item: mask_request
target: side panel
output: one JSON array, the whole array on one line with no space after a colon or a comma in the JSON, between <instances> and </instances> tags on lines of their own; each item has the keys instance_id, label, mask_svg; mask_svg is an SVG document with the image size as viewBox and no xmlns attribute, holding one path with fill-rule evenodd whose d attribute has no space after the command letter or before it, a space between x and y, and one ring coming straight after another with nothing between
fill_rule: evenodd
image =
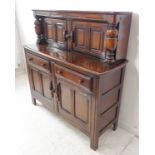
<instances>
[{"instance_id":1,"label":"side panel","mask_svg":"<svg viewBox=\"0 0 155 155\"><path fill-rule=\"evenodd\" d=\"M103 94L107 92L120 84L121 80L121 69L116 71L115 71L111 73L105 74L106 75L102 76L101 85L101 92L99 93Z\"/></svg>"},{"instance_id":2,"label":"side panel","mask_svg":"<svg viewBox=\"0 0 155 155\"><path fill-rule=\"evenodd\" d=\"M116 70L112 72L106 74L102 76L102 78L100 84L100 105L99 116L98 116L100 121L99 122L99 133L103 131L104 131L105 128L112 123L115 123L117 120L119 104L120 104L120 92L122 88L122 84L123 68Z\"/></svg>"}]
</instances>

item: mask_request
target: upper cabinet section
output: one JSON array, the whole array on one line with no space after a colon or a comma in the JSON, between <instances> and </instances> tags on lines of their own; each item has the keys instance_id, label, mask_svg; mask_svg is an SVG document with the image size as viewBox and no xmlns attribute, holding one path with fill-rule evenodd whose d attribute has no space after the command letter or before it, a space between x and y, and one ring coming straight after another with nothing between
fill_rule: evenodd
<instances>
[{"instance_id":1,"label":"upper cabinet section","mask_svg":"<svg viewBox=\"0 0 155 155\"><path fill-rule=\"evenodd\" d=\"M71 52L72 51L76 51L95 56L100 58L104 61L108 63L113 63L117 61L122 59L126 59L127 50L131 21L131 13L127 12L97 12L75 11L52 11L34 10L34 15L36 19L35 22L35 30L38 38L37 41L38 44L48 44L49 48L59 48L59 49Z\"/></svg>"}]
</instances>

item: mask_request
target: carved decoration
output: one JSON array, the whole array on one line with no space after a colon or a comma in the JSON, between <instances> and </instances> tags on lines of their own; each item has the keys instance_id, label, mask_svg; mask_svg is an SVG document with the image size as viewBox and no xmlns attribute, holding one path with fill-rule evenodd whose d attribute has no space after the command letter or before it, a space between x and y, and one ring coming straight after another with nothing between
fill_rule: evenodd
<instances>
[{"instance_id":1,"label":"carved decoration","mask_svg":"<svg viewBox=\"0 0 155 155\"><path fill-rule=\"evenodd\" d=\"M43 18L37 16L35 17L36 19L34 23L35 25L35 31L37 35L37 44L46 44L46 41L43 29Z\"/></svg>"},{"instance_id":2,"label":"carved decoration","mask_svg":"<svg viewBox=\"0 0 155 155\"><path fill-rule=\"evenodd\" d=\"M118 39L118 31L116 26L109 26L105 34L105 39L104 44L106 56L106 61L109 63L113 63L115 60L115 55Z\"/></svg>"}]
</instances>

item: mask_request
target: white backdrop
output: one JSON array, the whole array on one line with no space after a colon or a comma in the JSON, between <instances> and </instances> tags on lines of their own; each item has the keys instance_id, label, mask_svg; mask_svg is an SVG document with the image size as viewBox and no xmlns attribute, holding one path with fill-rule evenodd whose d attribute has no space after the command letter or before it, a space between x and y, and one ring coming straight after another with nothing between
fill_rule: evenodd
<instances>
[{"instance_id":1,"label":"white backdrop","mask_svg":"<svg viewBox=\"0 0 155 155\"><path fill-rule=\"evenodd\" d=\"M139 128L138 129L139 123L139 65L139 52L138 54L139 48L138 42L139 32L139 15L138 17L139 9L139 3L136 4L136 0L99 0L76 0L78 1L72 0L32 0L16 0L16 12L17 20L16 24L18 25L20 38L22 46L28 43L36 43L36 37L34 29L34 18L32 13L32 9L65 10L83 10L87 11L91 10L96 11L132 11L133 13L131 29L129 42L127 59L129 60L126 70L124 85L122 97L122 103L119 120L119 125L129 131L139 136L138 132ZM16 55L20 55L20 59L23 60L23 55L17 52ZM24 66L22 63L20 66ZM20 61L21 63L25 61Z\"/></svg>"}]
</instances>

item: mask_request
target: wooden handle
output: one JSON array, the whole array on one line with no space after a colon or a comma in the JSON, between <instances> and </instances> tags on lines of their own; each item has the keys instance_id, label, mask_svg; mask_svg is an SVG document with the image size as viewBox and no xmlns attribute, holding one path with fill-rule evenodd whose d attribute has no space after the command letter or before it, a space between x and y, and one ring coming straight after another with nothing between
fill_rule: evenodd
<instances>
[{"instance_id":1,"label":"wooden handle","mask_svg":"<svg viewBox=\"0 0 155 155\"><path fill-rule=\"evenodd\" d=\"M70 34L65 34L65 38L68 39L70 36Z\"/></svg>"},{"instance_id":2,"label":"wooden handle","mask_svg":"<svg viewBox=\"0 0 155 155\"><path fill-rule=\"evenodd\" d=\"M49 89L52 91L53 89L53 82L51 80Z\"/></svg>"},{"instance_id":3,"label":"wooden handle","mask_svg":"<svg viewBox=\"0 0 155 155\"><path fill-rule=\"evenodd\" d=\"M65 41L72 36L69 35L71 34L68 34L66 30L63 32L64 40Z\"/></svg>"},{"instance_id":4,"label":"wooden handle","mask_svg":"<svg viewBox=\"0 0 155 155\"><path fill-rule=\"evenodd\" d=\"M57 86L56 90L57 89L56 93L58 101L59 102L61 102L61 87L59 82L57 85Z\"/></svg>"},{"instance_id":5,"label":"wooden handle","mask_svg":"<svg viewBox=\"0 0 155 155\"><path fill-rule=\"evenodd\" d=\"M53 82L51 80L50 85L50 89L52 97L54 97L55 90L53 86Z\"/></svg>"},{"instance_id":6,"label":"wooden handle","mask_svg":"<svg viewBox=\"0 0 155 155\"><path fill-rule=\"evenodd\" d=\"M71 32L71 37L72 43L75 43L75 30Z\"/></svg>"}]
</instances>

